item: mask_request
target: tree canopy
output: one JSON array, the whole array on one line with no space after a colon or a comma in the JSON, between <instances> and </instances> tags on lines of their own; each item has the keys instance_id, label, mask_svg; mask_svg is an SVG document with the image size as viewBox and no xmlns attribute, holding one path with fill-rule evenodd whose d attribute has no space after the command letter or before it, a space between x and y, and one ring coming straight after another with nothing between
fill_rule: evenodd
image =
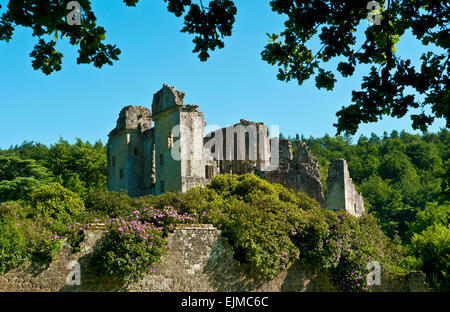
<instances>
[{"instance_id":1,"label":"tree canopy","mask_svg":"<svg viewBox=\"0 0 450 312\"><path fill-rule=\"evenodd\" d=\"M333 90L336 80L335 75L338 71L342 77L352 76L359 65L370 65L370 72L362 78L361 90L352 92L352 103L337 111L338 121L335 125L338 132L355 133L361 123L376 122L385 115L399 118L414 110L420 110L411 115L413 128L424 131L437 118L444 118L449 128L450 103L449 77L448 73L450 37L448 26L450 13L449 1L435 0L379 0L379 11L373 11L374 2L364 0L342 1L320 0L271 0L270 4L273 11L285 17L284 30L279 34L268 34L270 40L262 52L262 59L268 63L279 68L277 78L283 81L295 80L300 84L315 76L316 87L320 89ZM31 54L33 68L48 74L61 69L63 55L55 49L55 41L49 38L68 38L70 44L79 48L77 62L92 64L97 67L117 61L121 51L115 45L106 43L105 29L98 25L89 0L79 0L81 11L81 25L69 25L66 18L73 8L67 8L68 0L10 0L0 19L0 40L8 41L12 38L14 29L18 26L31 28L34 36L39 38ZM231 36L237 10L234 0L165 0L168 11L184 19L184 26L180 31L194 35L194 51L203 62L210 57L209 51L224 47L224 37ZM420 43L418 48L422 54L420 68L413 65L413 61L396 53L395 44L409 31ZM358 26L375 13L378 22L364 30L362 46L356 46ZM322 47L317 51L312 51L313 40L319 38ZM126 6L135 6L139 0L123 0ZM330 68L329 61L335 61L335 68Z\"/></svg>"}]
</instances>

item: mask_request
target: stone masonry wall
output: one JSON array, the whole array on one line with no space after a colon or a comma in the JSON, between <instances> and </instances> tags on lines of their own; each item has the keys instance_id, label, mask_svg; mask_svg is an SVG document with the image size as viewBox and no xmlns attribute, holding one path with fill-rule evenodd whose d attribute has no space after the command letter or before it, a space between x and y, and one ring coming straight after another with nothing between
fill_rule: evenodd
<instances>
[{"instance_id":1,"label":"stone masonry wall","mask_svg":"<svg viewBox=\"0 0 450 312\"><path fill-rule=\"evenodd\" d=\"M284 291L336 291L329 281L327 273L310 265L303 263L294 264L270 281L262 281L247 276L239 262L233 258L233 252L227 241L216 228L211 225L178 225L173 234L168 235L168 252L154 268L157 272L146 275L140 282L125 286L114 279L103 277L90 266L90 258L94 250L105 238L106 230L101 228L93 228L86 231L86 237L81 246L81 252L72 254L67 243L62 249L55 260L48 266L41 266L33 263L29 263L0 276L0 291L10 291L14 292L27 291L37 292L50 291L132 291L136 292L185 291L269 291L273 292ZM423 275L417 275L411 276L406 276L394 282L385 282L374 291L425 291ZM66 279L68 274L71 270L67 268L68 263L73 260L79 261L81 269L81 285L67 285Z\"/></svg>"},{"instance_id":2,"label":"stone masonry wall","mask_svg":"<svg viewBox=\"0 0 450 312\"><path fill-rule=\"evenodd\" d=\"M327 180L327 185L326 208L334 210L344 210L356 217L362 216L365 212L362 194L357 191L350 176L347 163L345 159L336 159L330 164L329 173Z\"/></svg>"},{"instance_id":3,"label":"stone masonry wall","mask_svg":"<svg viewBox=\"0 0 450 312\"><path fill-rule=\"evenodd\" d=\"M279 166L276 170L264 172L262 177L272 183L278 183L297 192L303 192L312 198L316 199L321 205L324 202L322 185L320 179L320 174L318 161L312 154L308 146L302 142L298 142L292 143L290 140L284 139L279 140Z\"/></svg>"}]
</instances>

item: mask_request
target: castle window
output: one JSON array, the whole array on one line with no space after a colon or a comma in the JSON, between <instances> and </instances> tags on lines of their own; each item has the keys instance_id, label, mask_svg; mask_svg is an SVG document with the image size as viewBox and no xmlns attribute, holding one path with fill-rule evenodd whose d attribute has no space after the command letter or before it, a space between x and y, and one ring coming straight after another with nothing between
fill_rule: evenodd
<instances>
[{"instance_id":1,"label":"castle window","mask_svg":"<svg viewBox=\"0 0 450 312\"><path fill-rule=\"evenodd\" d=\"M164 165L164 155L162 154L160 154L160 164L161 166Z\"/></svg>"},{"instance_id":2,"label":"castle window","mask_svg":"<svg viewBox=\"0 0 450 312\"><path fill-rule=\"evenodd\" d=\"M168 138L168 148L173 148L174 143L173 134L171 134Z\"/></svg>"},{"instance_id":3,"label":"castle window","mask_svg":"<svg viewBox=\"0 0 450 312\"><path fill-rule=\"evenodd\" d=\"M123 179L124 174L123 173L123 169L120 169L119 171L119 175L120 179Z\"/></svg>"},{"instance_id":4,"label":"castle window","mask_svg":"<svg viewBox=\"0 0 450 312\"><path fill-rule=\"evenodd\" d=\"M164 193L165 191L164 186L164 182L162 179L160 182L161 193Z\"/></svg>"},{"instance_id":5,"label":"castle window","mask_svg":"<svg viewBox=\"0 0 450 312\"><path fill-rule=\"evenodd\" d=\"M205 166L205 178L207 179L211 179L213 175L213 166L209 165Z\"/></svg>"},{"instance_id":6,"label":"castle window","mask_svg":"<svg viewBox=\"0 0 450 312\"><path fill-rule=\"evenodd\" d=\"M114 155L112 158L112 166L115 167L116 163L116 159Z\"/></svg>"},{"instance_id":7,"label":"castle window","mask_svg":"<svg viewBox=\"0 0 450 312\"><path fill-rule=\"evenodd\" d=\"M136 148L134 148L134 155L137 155L138 151L138 149Z\"/></svg>"},{"instance_id":8,"label":"castle window","mask_svg":"<svg viewBox=\"0 0 450 312\"><path fill-rule=\"evenodd\" d=\"M249 135L250 135L247 131L245 134L245 143L244 147L245 153L245 160L249 160L250 159L249 154L250 146L250 142Z\"/></svg>"}]
</instances>

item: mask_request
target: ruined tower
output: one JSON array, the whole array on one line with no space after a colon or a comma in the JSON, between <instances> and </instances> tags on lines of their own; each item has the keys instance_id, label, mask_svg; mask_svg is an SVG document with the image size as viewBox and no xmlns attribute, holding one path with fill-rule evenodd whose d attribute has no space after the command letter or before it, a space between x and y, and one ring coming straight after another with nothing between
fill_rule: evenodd
<instances>
[{"instance_id":1,"label":"ruined tower","mask_svg":"<svg viewBox=\"0 0 450 312\"><path fill-rule=\"evenodd\" d=\"M362 216L365 211L362 195L356 190L349 173L347 163L345 159L336 159L330 164L328 177L327 180L327 185L326 208L333 210L344 210L357 217Z\"/></svg>"},{"instance_id":2,"label":"ruined tower","mask_svg":"<svg viewBox=\"0 0 450 312\"><path fill-rule=\"evenodd\" d=\"M127 190L130 196L137 196L145 194L144 188L149 185L149 177L142 169L150 164L146 163L150 158L149 152L145 148L145 143L149 135L152 120L150 110L141 106L126 106L120 113L115 128L109 134L109 139L107 147L108 181L108 189L112 191Z\"/></svg>"},{"instance_id":3,"label":"ruined tower","mask_svg":"<svg viewBox=\"0 0 450 312\"><path fill-rule=\"evenodd\" d=\"M205 125L203 113L198 111L198 106L192 105L184 105L184 93L164 84L163 88L154 95L152 106L153 118L155 124L154 129L154 136L156 155L156 179L155 194L160 194L169 191L185 191L193 186L205 184L205 170L203 160L203 130Z\"/></svg>"},{"instance_id":4,"label":"ruined tower","mask_svg":"<svg viewBox=\"0 0 450 312\"><path fill-rule=\"evenodd\" d=\"M168 191L183 192L195 185L205 185L205 168L202 154L203 150L203 138L204 120L203 113L199 112L196 105L184 105L184 93L165 84L154 96L152 106L153 115L148 108L137 106L127 106L120 112L116 127L109 135L108 148L108 190L113 191L125 190L133 197L151 194L157 195Z\"/></svg>"}]
</instances>

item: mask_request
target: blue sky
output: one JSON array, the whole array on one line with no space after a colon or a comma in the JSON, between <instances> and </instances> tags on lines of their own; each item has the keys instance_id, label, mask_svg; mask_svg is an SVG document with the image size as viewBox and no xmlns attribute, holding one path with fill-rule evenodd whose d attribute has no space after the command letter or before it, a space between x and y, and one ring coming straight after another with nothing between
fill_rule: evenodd
<instances>
[{"instance_id":1,"label":"blue sky","mask_svg":"<svg viewBox=\"0 0 450 312\"><path fill-rule=\"evenodd\" d=\"M64 53L62 70L48 76L32 69L29 54L37 41L27 29L17 29L10 43L0 42L0 149L27 141L37 141L48 145L57 141L60 136L72 142L76 137L93 142L100 140L106 142L109 131L113 129L120 110L127 105L140 105L150 107L153 95L165 82L186 93L185 103L199 105L207 124L224 127L238 122L242 118L254 121L263 121L267 126L279 125L282 134L293 136L297 133L317 137L327 134L334 135L336 131L332 124L337 121L336 112L342 107L350 104L352 90L359 90L364 68L351 78L341 78L337 75L338 81L333 91L316 90L313 78L300 86L295 82L284 83L276 79L277 68L262 61L260 54L268 40L266 33L277 33L283 29L283 18L270 10L269 1L254 0L236 1L238 10L232 37L226 38L224 49L214 51L207 62L201 62L193 52L192 36L180 32L184 21L168 12L163 0L142 1L134 8L128 8L120 0L94 0L93 5L99 24L107 30L107 41L118 45L122 52L120 60L113 65L98 69L90 65L76 65L76 49L63 40L58 39L57 48ZM362 125L355 137L373 132L381 136L384 131L403 130L414 132L410 126L411 122L408 116L401 119L385 118L377 123ZM408 35L400 43L397 49L398 54L418 60L420 56L420 44ZM437 120L429 131L437 131L446 124L443 120ZM361 30L369 26L362 22ZM0 0L2 5L8 1Z\"/></svg>"}]
</instances>

